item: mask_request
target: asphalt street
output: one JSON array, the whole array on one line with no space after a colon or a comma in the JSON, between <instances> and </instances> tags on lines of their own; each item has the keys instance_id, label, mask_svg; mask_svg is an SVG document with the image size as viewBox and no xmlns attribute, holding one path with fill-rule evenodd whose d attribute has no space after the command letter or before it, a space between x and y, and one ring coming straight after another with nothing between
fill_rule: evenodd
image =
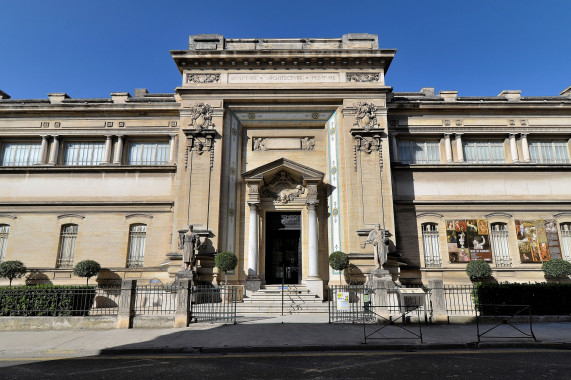
<instances>
[{"instance_id":1,"label":"asphalt street","mask_svg":"<svg viewBox=\"0 0 571 380\"><path fill-rule=\"evenodd\" d=\"M0 358L0 378L4 380L37 378L48 379L163 379L168 378L195 379L377 379L494 379L571 379L571 365L569 350L539 350L535 349L503 350L454 350L411 352L379 351L373 352L336 352L193 355L181 355L97 356L77 358Z\"/></svg>"}]
</instances>

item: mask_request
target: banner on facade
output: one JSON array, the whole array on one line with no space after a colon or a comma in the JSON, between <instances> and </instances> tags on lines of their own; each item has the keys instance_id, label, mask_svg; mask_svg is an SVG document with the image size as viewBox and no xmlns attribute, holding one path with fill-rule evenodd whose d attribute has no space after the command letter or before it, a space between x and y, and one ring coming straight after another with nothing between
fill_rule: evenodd
<instances>
[{"instance_id":1,"label":"banner on facade","mask_svg":"<svg viewBox=\"0 0 571 380\"><path fill-rule=\"evenodd\" d=\"M490 243L488 224L486 220L479 219L463 219L461 220L446 220L446 230L449 259L450 263L458 263L467 262L475 260L480 260L492 262L492 255Z\"/></svg>"},{"instance_id":2,"label":"banner on facade","mask_svg":"<svg viewBox=\"0 0 571 380\"><path fill-rule=\"evenodd\" d=\"M558 234L556 220L515 220L518 248L522 263L538 263L548 261L553 258L561 258L561 249Z\"/></svg>"}]
</instances>

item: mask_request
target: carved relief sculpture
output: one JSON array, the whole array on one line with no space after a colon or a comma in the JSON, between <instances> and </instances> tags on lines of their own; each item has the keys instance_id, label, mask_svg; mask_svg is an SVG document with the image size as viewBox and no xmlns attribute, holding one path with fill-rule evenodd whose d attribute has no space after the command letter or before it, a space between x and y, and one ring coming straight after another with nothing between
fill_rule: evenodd
<instances>
[{"instance_id":1,"label":"carved relief sculpture","mask_svg":"<svg viewBox=\"0 0 571 380\"><path fill-rule=\"evenodd\" d=\"M301 150L314 150L315 144L315 142L313 138L306 137L302 139L301 140Z\"/></svg>"},{"instance_id":2,"label":"carved relief sculpture","mask_svg":"<svg viewBox=\"0 0 571 380\"><path fill-rule=\"evenodd\" d=\"M191 107L191 123L188 125L200 131L204 129L214 128L214 124L212 123L213 109L210 105L202 103L197 103Z\"/></svg>"},{"instance_id":3,"label":"carved relief sculpture","mask_svg":"<svg viewBox=\"0 0 571 380\"><path fill-rule=\"evenodd\" d=\"M187 83L216 83L220 82L220 74L187 74Z\"/></svg>"},{"instance_id":4,"label":"carved relief sculpture","mask_svg":"<svg viewBox=\"0 0 571 380\"><path fill-rule=\"evenodd\" d=\"M253 140L253 146L252 150L255 151L263 151L267 150L265 143L265 139L260 137L254 137Z\"/></svg>"},{"instance_id":5,"label":"carved relief sculpture","mask_svg":"<svg viewBox=\"0 0 571 380\"><path fill-rule=\"evenodd\" d=\"M286 204L301 196L305 193L305 189L302 185L295 182L291 177L288 172L282 170L267 184L261 189L261 196L265 198L273 198L275 202L279 203Z\"/></svg>"},{"instance_id":6,"label":"carved relief sculpture","mask_svg":"<svg viewBox=\"0 0 571 380\"><path fill-rule=\"evenodd\" d=\"M379 73L347 73L346 76L347 82L356 82L360 83L367 82L378 82L379 80Z\"/></svg>"},{"instance_id":7,"label":"carved relief sculpture","mask_svg":"<svg viewBox=\"0 0 571 380\"><path fill-rule=\"evenodd\" d=\"M374 104L370 103L363 102L359 102L356 106L357 111L356 120L353 126L357 128L363 128L368 131L372 128L379 128L376 117L375 113L377 108Z\"/></svg>"}]
</instances>

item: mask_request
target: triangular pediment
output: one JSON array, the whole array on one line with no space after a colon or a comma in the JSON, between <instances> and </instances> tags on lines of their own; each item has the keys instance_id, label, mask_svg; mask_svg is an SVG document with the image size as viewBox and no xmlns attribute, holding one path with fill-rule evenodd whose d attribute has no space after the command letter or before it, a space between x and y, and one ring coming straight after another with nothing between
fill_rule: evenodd
<instances>
[{"instance_id":1,"label":"triangular pediment","mask_svg":"<svg viewBox=\"0 0 571 380\"><path fill-rule=\"evenodd\" d=\"M270 178L274 176L279 172L285 170L296 177L300 177L304 182L309 181L320 181L324 178L324 173L309 167L285 158L281 158L243 173L242 174L243 180L253 180L255 179L262 180Z\"/></svg>"}]
</instances>

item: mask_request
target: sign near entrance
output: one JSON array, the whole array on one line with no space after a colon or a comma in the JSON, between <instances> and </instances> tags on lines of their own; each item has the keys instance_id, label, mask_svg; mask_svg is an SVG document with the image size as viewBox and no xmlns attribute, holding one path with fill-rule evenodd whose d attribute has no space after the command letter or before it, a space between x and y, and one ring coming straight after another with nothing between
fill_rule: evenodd
<instances>
[{"instance_id":1,"label":"sign near entrance","mask_svg":"<svg viewBox=\"0 0 571 380\"><path fill-rule=\"evenodd\" d=\"M349 310L349 292L337 292L337 310Z\"/></svg>"}]
</instances>

